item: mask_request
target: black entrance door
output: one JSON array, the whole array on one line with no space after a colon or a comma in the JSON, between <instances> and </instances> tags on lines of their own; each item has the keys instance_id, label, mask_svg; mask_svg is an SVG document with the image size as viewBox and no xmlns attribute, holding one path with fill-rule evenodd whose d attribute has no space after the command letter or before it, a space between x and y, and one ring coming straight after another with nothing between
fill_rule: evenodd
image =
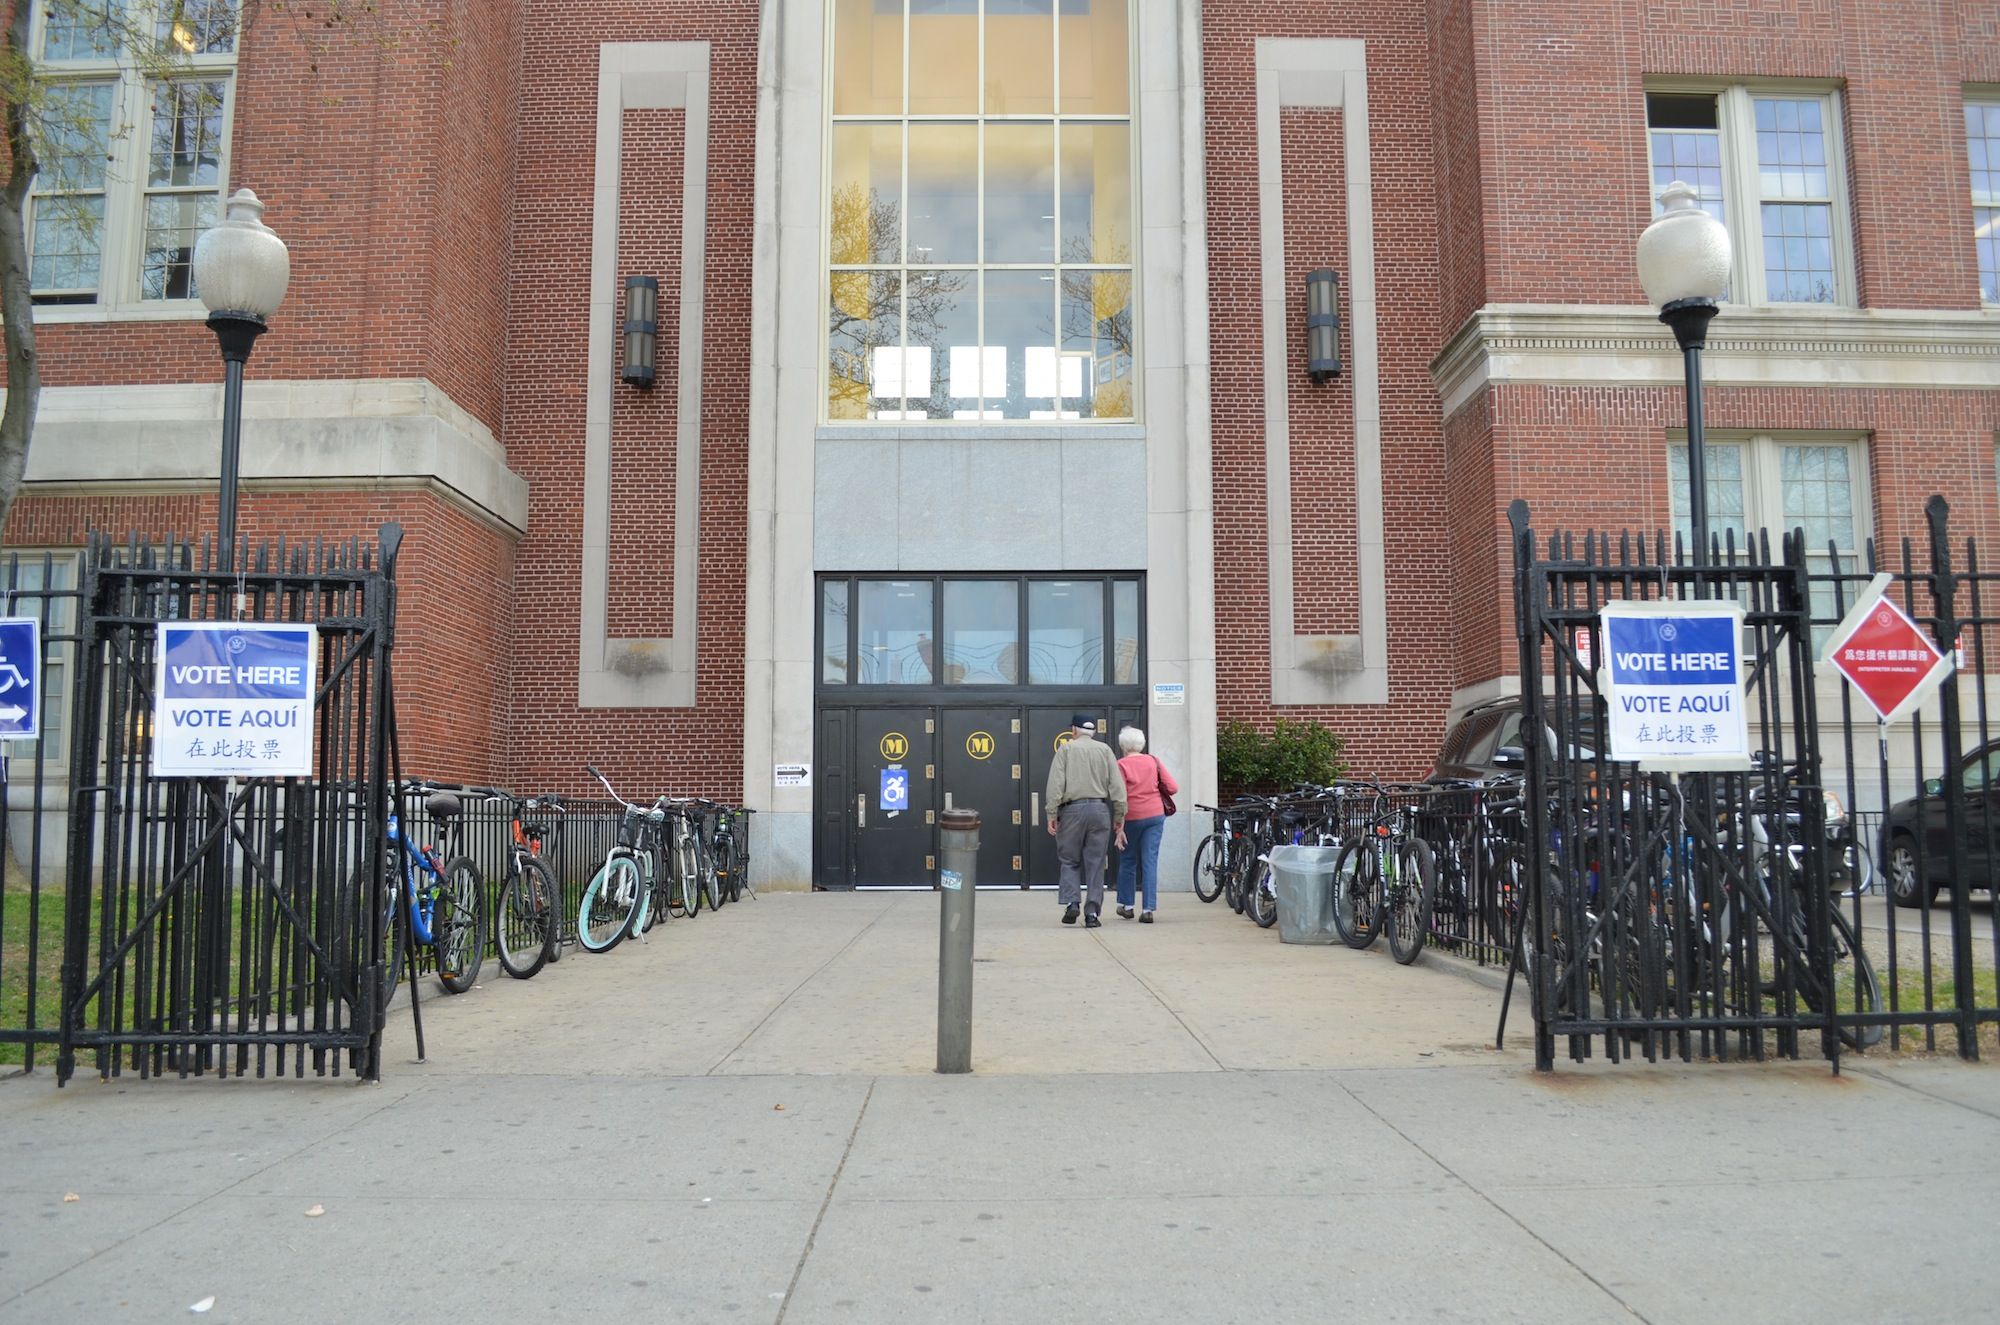
<instances>
[{"instance_id":1,"label":"black entrance door","mask_svg":"<svg viewBox=\"0 0 2000 1325\"><path fill-rule=\"evenodd\" d=\"M979 884L1017 886L1024 880L1025 861L1022 843L1027 807L1022 753L1021 710L1016 706L972 709L947 708L941 711L939 750L941 808L961 807L978 811L980 818Z\"/></svg>"},{"instance_id":2,"label":"black entrance door","mask_svg":"<svg viewBox=\"0 0 2000 1325\"><path fill-rule=\"evenodd\" d=\"M935 721L929 708L863 709L855 712L851 834L853 845L853 883L858 886L932 886L935 882L934 825L936 808Z\"/></svg>"},{"instance_id":3,"label":"black entrance door","mask_svg":"<svg viewBox=\"0 0 2000 1325\"><path fill-rule=\"evenodd\" d=\"M1109 711L1102 705L1073 706L1030 709L1028 715L1028 736L1024 775L1030 779L1031 805L1036 817L1028 854L1029 884L1054 885L1059 882L1059 862L1055 838L1047 832L1047 822L1056 809L1042 800L1054 751L1068 739L1072 716L1079 712L1091 713L1099 726L1098 740L1107 739L1103 729L1109 718Z\"/></svg>"}]
</instances>

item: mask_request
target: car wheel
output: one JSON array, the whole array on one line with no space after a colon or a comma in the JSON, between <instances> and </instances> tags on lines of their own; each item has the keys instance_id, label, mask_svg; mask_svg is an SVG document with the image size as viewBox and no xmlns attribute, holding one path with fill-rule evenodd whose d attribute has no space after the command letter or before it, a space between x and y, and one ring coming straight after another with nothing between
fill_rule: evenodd
<instances>
[{"instance_id":1,"label":"car wheel","mask_svg":"<svg viewBox=\"0 0 2000 1325\"><path fill-rule=\"evenodd\" d=\"M1890 896L1897 906L1912 908L1931 905L1938 890L1937 881L1924 879L1913 838L1899 833L1890 841L1885 868Z\"/></svg>"}]
</instances>

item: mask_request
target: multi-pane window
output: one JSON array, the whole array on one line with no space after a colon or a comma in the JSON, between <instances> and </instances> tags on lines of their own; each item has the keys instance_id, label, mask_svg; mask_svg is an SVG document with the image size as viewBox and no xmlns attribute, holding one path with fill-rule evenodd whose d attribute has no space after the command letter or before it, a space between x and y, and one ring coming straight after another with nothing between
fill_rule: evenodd
<instances>
[{"instance_id":1,"label":"multi-pane window","mask_svg":"<svg viewBox=\"0 0 2000 1325\"><path fill-rule=\"evenodd\" d=\"M1870 534L1865 444L1855 440L1754 437L1705 442L1704 453L1708 523L1712 539L1726 540L1732 535L1738 552L1748 548L1752 533L1768 531L1773 557L1780 555L1782 535L1803 529L1808 563L1817 572L1831 572L1837 555L1843 570L1853 571ZM1675 528L1684 542L1690 537L1688 447L1678 442L1669 448L1669 479ZM1814 587L1813 615L1821 624L1815 644L1837 620L1835 585L1817 582Z\"/></svg>"},{"instance_id":2,"label":"multi-pane window","mask_svg":"<svg viewBox=\"0 0 2000 1325\"><path fill-rule=\"evenodd\" d=\"M1134 222L1129 0L833 0L828 228L827 417L831 420L1047 421L1129 419L1137 416L1133 299Z\"/></svg>"},{"instance_id":3,"label":"multi-pane window","mask_svg":"<svg viewBox=\"0 0 2000 1325\"><path fill-rule=\"evenodd\" d=\"M38 99L37 136L42 166L27 209L31 278L36 303L118 307L146 301L193 299L192 250L200 233L216 222L227 165L227 143L238 21L238 0L40 0L32 42L46 95Z\"/></svg>"},{"instance_id":4,"label":"multi-pane window","mask_svg":"<svg viewBox=\"0 0 2000 1325\"><path fill-rule=\"evenodd\" d=\"M1738 87L1718 91L1649 93L1646 100L1653 195L1676 179L1696 187L1702 206L1730 229L1737 259L1730 297L1747 289L1754 301L1770 303L1852 303L1838 161L1836 102L1831 94L1760 91Z\"/></svg>"},{"instance_id":5,"label":"multi-pane window","mask_svg":"<svg viewBox=\"0 0 2000 1325\"><path fill-rule=\"evenodd\" d=\"M1982 300L1988 303L2000 303L2000 100L1967 102L1965 112L1973 210L1973 222Z\"/></svg>"},{"instance_id":6,"label":"multi-pane window","mask_svg":"<svg viewBox=\"0 0 2000 1325\"><path fill-rule=\"evenodd\" d=\"M1138 684L1143 669L1139 580L1130 576L1040 575L830 578L820 581L820 683L824 685L1095 687Z\"/></svg>"}]
</instances>

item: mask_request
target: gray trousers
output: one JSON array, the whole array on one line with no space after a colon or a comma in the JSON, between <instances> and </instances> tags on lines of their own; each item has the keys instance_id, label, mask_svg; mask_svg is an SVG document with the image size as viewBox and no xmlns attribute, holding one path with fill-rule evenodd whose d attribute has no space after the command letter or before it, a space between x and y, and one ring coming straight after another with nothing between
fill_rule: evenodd
<instances>
[{"instance_id":1,"label":"gray trousers","mask_svg":"<svg viewBox=\"0 0 2000 1325\"><path fill-rule=\"evenodd\" d=\"M1087 893L1088 909L1093 912L1101 911L1104 895L1105 864L1112 834L1110 809L1107 803L1080 803L1072 802L1059 809L1057 843L1060 862L1059 902L1066 907L1079 904Z\"/></svg>"}]
</instances>

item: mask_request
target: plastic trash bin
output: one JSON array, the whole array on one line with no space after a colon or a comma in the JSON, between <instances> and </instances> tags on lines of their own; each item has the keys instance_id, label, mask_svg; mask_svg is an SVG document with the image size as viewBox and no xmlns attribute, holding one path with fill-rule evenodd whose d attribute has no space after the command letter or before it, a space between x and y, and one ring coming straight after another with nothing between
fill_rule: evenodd
<instances>
[{"instance_id":1,"label":"plastic trash bin","mask_svg":"<svg viewBox=\"0 0 2000 1325\"><path fill-rule=\"evenodd\" d=\"M1282 845L1269 851L1278 913L1277 925L1281 942L1297 944L1333 944L1340 939L1333 923L1333 878L1339 847Z\"/></svg>"}]
</instances>

